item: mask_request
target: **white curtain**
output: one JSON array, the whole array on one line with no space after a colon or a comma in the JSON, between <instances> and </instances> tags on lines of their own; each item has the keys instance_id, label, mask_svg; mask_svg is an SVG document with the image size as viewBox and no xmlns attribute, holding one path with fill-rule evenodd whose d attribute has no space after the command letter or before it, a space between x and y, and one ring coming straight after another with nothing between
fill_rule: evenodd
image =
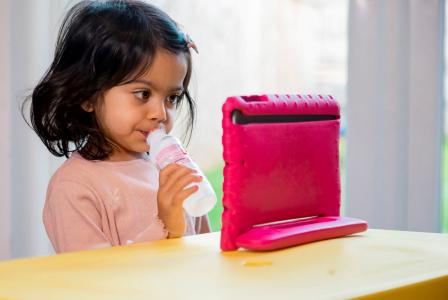
<instances>
[{"instance_id":1,"label":"white curtain","mask_svg":"<svg viewBox=\"0 0 448 300\"><path fill-rule=\"evenodd\" d=\"M41 216L46 188L49 178L61 161L51 156L35 134L25 123L20 112L21 103L35 85L49 65L53 50L59 22L68 1L43 1L7 0L2 2L0 34L0 43L1 80L0 86L1 100L0 124L1 128L0 141L0 198L0 259L12 258L35 255L47 255L52 253L52 249L44 230Z\"/></svg>"},{"instance_id":2,"label":"white curtain","mask_svg":"<svg viewBox=\"0 0 448 300\"><path fill-rule=\"evenodd\" d=\"M366 219L372 228L379 228L437 232L441 230L440 186L443 96L443 56L444 0L351 0L349 13L348 124L347 156L347 193L346 214Z\"/></svg>"},{"instance_id":3,"label":"white curtain","mask_svg":"<svg viewBox=\"0 0 448 300\"><path fill-rule=\"evenodd\" d=\"M0 12L0 99L0 167L0 253L0 260L6 258L10 257L10 183L10 178L9 174L10 166L10 148L8 144L10 128L9 105L10 94L9 71L9 48L8 46L10 38L9 33L9 1L5 1Z\"/></svg>"}]
</instances>

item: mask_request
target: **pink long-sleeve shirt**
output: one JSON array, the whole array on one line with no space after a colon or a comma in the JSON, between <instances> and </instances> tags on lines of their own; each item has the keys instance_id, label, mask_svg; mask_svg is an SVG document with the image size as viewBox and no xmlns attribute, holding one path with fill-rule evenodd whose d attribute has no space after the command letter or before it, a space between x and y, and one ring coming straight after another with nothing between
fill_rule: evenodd
<instances>
[{"instance_id":1,"label":"pink long-sleeve shirt","mask_svg":"<svg viewBox=\"0 0 448 300\"><path fill-rule=\"evenodd\" d=\"M63 252L90 249L163 239L167 238L167 233L162 222L158 217L157 202L158 178L158 171L151 161L147 158L119 162L95 161L87 160L75 152L69 159L65 161L52 177L49 184L43 212L43 221L49 238L56 252ZM194 218L186 215L187 235L210 232L210 228L207 217Z\"/></svg>"}]
</instances>

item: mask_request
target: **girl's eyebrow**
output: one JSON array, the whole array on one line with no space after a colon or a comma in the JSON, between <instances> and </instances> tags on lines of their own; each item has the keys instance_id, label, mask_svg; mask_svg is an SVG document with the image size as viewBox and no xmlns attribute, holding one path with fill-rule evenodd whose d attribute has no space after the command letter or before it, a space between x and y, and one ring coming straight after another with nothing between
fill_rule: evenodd
<instances>
[{"instance_id":1,"label":"girl's eyebrow","mask_svg":"<svg viewBox=\"0 0 448 300\"><path fill-rule=\"evenodd\" d=\"M143 79L134 79L136 80L132 80L126 83L127 84L137 83L141 83L153 88L156 90L158 90L157 84L156 86L153 82ZM172 88L168 89L171 91L183 91L183 87L181 86L177 86Z\"/></svg>"}]
</instances>

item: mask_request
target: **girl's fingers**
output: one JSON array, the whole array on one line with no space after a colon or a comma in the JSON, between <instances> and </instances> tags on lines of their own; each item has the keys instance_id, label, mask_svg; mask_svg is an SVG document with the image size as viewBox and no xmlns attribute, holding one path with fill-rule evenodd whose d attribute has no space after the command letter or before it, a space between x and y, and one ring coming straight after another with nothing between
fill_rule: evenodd
<instances>
[{"instance_id":1,"label":"girl's fingers","mask_svg":"<svg viewBox=\"0 0 448 300\"><path fill-rule=\"evenodd\" d=\"M178 193L175 199L176 205L182 205L182 204L186 198L187 198L198 190L198 186L195 185L195 186L190 187L182 190L182 191Z\"/></svg>"},{"instance_id":2,"label":"girl's fingers","mask_svg":"<svg viewBox=\"0 0 448 300\"><path fill-rule=\"evenodd\" d=\"M174 164L170 164L166 167L160 171L159 178L159 186L168 188L179 178L187 174L194 172L194 170L185 166L178 164L172 163Z\"/></svg>"},{"instance_id":3,"label":"girl's fingers","mask_svg":"<svg viewBox=\"0 0 448 300\"><path fill-rule=\"evenodd\" d=\"M177 170L178 166L177 164L170 164L163 168L164 169L160 170L159 177L159 186L161 186L165 185L171 174Z\"/></svg>"},{"instance_id":4,"label":"girl's fingers","mask_svg":"<svg viewBox=\"0 0 448 300\"><path fill-rule=\"evenodd\" d=\"M182 205L183 201L190 195L196 191L197 191L198 187L196 185L186 188L189 184L202 181L202 176L198 174L195 170L182 165L175 165L167 167L162 170L159 176L159 195L161 196L158 200L163 202L167 205L172 205L177 206Z\"/></svg>"},{"instance_id":5,"label":"girl's fingers","mask_svg":"<svg viewBox=\"0 0 448 300\"><path fill-rule=\"evenodd\" d=\"M171 189L172 192L176 194L180 192L191 183L197 183L202 181L202 176L199 175L195 173L193 174L185 175L178 179L174 184Z\"/></svg>"},{"instance_id":6,"label":"girl's fingers","mask_svg":"<svg viewBox=\"0 0 448 300\"><path fill-rule=\"evenodd\" d=\"M168 179L163 187L166 190L174 191L179 181L186 176L193 174L194 171L190 169L179 168L176 172L172 173Z\"/></svg>"}]
</instances>

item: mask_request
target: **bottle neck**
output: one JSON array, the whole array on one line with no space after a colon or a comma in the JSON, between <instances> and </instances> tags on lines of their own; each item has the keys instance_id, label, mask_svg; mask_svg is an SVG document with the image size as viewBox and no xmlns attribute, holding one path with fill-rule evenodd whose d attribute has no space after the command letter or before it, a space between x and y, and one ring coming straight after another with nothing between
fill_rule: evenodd
<instances>
[{"instance_id":1,"label":"bottle neck","mask_svg":"<svg viewBox=\"0 0 448 300\"><path fill-rule=\"evenodd\" d=\"M161 142L161 140L167 136L167 134L163 127L159 129L155 130L150 133L147 139L147 143L151 146L153 147L154 146Z\"/></svg>"}]
</instances>

